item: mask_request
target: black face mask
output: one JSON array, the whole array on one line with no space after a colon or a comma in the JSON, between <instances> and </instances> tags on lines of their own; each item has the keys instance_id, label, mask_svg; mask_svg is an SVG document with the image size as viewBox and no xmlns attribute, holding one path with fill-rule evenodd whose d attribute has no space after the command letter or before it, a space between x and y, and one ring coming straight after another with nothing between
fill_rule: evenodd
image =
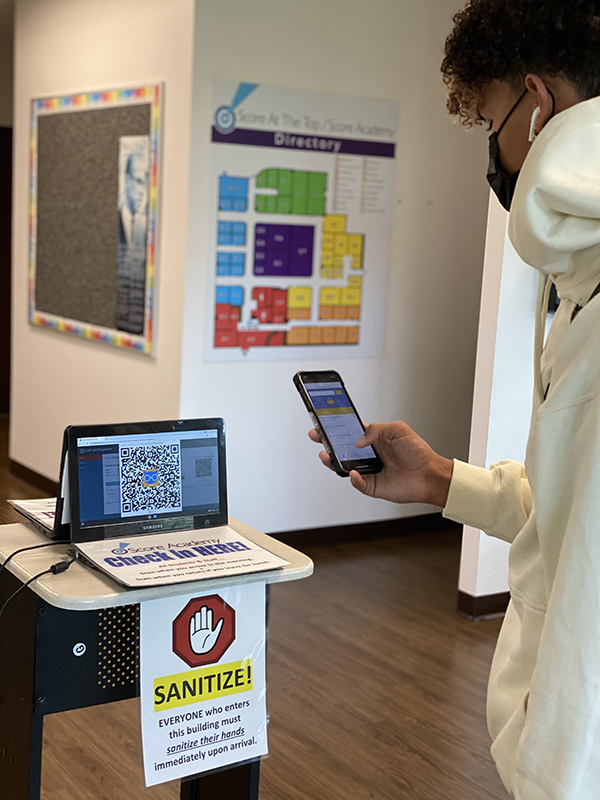
<instances>
[{"instance_id":1,"label":"black face mask","mask_svg":"<svg viewBox=\"0 0 600 800\"><path fill-rule=\"evenodd\" d=\"M487 174L487 180L503 207L509 212L520 172L520 170L510 176L504 169L500 163L499 154L498 135L523 98L528 93L526 89L513 106L496 132L492 133L489 138L489 162ZM555 111L555 97L549 88L548 90L553 102L552 117Z\"/></svg>"},{"instance_id":2,"label":"black face mask","mask_svg":"<svg viewBox=\"0 0 600 800\"><path fill-rule=\"evenodd\" d=\"M509 212L515 191L517 182L519 175L519 170L511 176L506 172L500 163L499 154L498 135L523 98L527 93L526 89L513 106L507 115L497 131L493 132L489 138L489 164L487 174L487 179L490 186L498 198L502 206Z\"/></svg>"}]
</instances>

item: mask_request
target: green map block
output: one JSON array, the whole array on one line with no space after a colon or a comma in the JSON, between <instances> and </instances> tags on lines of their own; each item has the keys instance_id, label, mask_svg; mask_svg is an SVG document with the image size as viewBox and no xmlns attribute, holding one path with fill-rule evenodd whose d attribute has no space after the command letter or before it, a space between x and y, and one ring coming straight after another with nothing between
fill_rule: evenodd
<instances>
[{"instance_id":1,"label":"green map block","mask_svg":"<svg viewBox=\"0 0 600 800\"><path fill-rule=\"evenodd\" d=\"M309 177L310 185L310 194L318 193L321 195L325 194L327 186L327 173L308 173Z\"/></svg>"},{"instance_id":2,"label":"green map block","mask_svg":"<svg viewBox=\"0 0 600 800\"><path fill-rule=\"evenodd\" d=\"M257 188L264 188L268 186L267 181L267 176L268 170L263 170L257 175L256 182Z\"/></svg>"},{"instance_id":3,"label":"green map block","mask_svg":"<svg viewBox=\"0 0 600 800\"><path fill-rule=\"evenodd\" d=\"M256 180L256 188L268 188L277 189L278 193L277 197L272 197L256 195L255 210L260 213L274 213L324 216L325 212L325 202L327 186L327 173L322 173L290 170L286 169L271 168L258 173Z\"/></svg>"},{"instance_id":4,"label":"green map block","mask_svg":"<svg viewBox=\"0 0 600 800\"><path fill-rule=\"evenodd\" d=\"M293 174L291 170L279 170L279 176L278 188L280 197L285 196L291 196L292 192L293 182Z\"/></svg>"},{"instance_id":5,"label":"green map block","mask_svg":"<svg viewBox=\"0 0 600 800\"><path fill-rule=\"evenodd\" d=\"M278 197L278 213L287 214L292 214L292 197Z\"/></svg>"},{"instance_id":6,"label":"green map block","mask_svg":"<svg viewBox=\"0 0 600 800\"><path fill-rule=\"evenodd\" d=\"M308 173L304 172L294 172L293 199L292 209L294 214L307 214L307 200L308 178Z\"/></svg>"},{"instance_id":7,"label":"green map block","mask_svg":"<svg viewBox=\"0 0 600 800\"><path fill-rule=\"evenodd\" d=\"M308 211L312 215L325 215L325 194L327 183L327 175L324 173L309 173Z\"/></svg>"}]
</instances>

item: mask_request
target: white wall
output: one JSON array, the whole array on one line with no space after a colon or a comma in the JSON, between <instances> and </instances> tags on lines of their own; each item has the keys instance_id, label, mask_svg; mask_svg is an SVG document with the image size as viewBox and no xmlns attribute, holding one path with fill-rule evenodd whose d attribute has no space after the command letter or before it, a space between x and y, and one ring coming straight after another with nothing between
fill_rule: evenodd
<instances>
[{"instance_id":1,"label":"white wall","mask_svg":"<svg viewBox=\"0 0 600 800\"><path fill-rule=\"evenodd\" d=\"M518 257L507 236L508 215L491 194L482 293L469 462L487 468L494 462L504 459L524 460L531 415L533 392L533 363L535 312L538 272L527 265ZM508 544L466 525L464 533L459 584L459 589L474 596L493 594L508 591Z\"/></svg>"},{"instance_id":2,"label":"white wall","mask_svg":"<svg viewBox=\"0 0 600 800\"><path fill-rule=\"evenodd\" d=\"M194 0L17 0L15 44L15 151L13 245L13 332L10 458L56 480L62 431L67 424L174 418L179 414L181 330L185 253ZM165 85L164 126L158 250L158 303L156 331L158 342L155 359L29 325L27 320L28 174L29 105L32 98L90 90L133 86L162 81Z\"/></svg>"},{"instance_id":3,"label":"white wall","mask_svg":"<svg viewBox=\"0 0 600 800\"><path fill-rule=\"evenodd\" d=\"M12 0L0 0L0 127L11 127L13 115L13 35L14 11Z\"/></svg>"},{"instance_id":4,"label":"white wall","mask_svg":"<svg viewBox=\"0 0 600 800\"><path fill-rule=\"evenodd\" d=\"M198 0L196 24L188 265L182 374L181 416L223 415L228 426L230 504L233 515L266 531L271 531L399 517L433 509L413 506L401 507L361 497L343 480L321 469L314 446L305 436L310 421L290 381L297 369L337 368L366 421L404 419L444 455L467 458L488 191L485 179L487 140L482 130L467 135L447 117L439 70L445 38L462 0L308 0L298 4L295 0ZM208 186L209 163L210 91L212 78L396 99L400 102L396 193L385 354L379 359L230 364L211 364L203 362L206 298Z\"/></svg>"}]
</instances>

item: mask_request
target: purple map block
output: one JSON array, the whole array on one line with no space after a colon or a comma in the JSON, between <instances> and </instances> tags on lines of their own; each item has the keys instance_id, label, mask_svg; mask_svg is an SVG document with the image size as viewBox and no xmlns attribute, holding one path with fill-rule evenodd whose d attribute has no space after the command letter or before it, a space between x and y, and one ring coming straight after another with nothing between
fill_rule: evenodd
<instances>
[{"instance_id":1,"label":"purple map block","mask_svg":"<svg viewBox=\"0 0 600 800\"><path fill-rule=\"evenodd\" d=\"M267 254L264 274L271 276L284 276L289 275L289 257L287 253L275 252L268 252Z\"/></svg>"},{"instance_id":2,"label":"purple map block","mask_svg":"<svg viewBox=\"0 0 600 800\"><path fill-rule=\"evenodd\" d=\"M314 237L314 228L310 226L303 226L268 224L255 225L254 274L268 276L287 276L310 277L312 272Z\"/></svg>"},{"instance_id":3,"label":"purple map block","mask_svg":"<svg viewBox=\"0 0 600 800\"><path fill-rule=\"evenodd\" d=\"M291 241L291 231L294 229L290 226L280 225L269 225L267 232L267 248L271 250L283 250L287 251L290 249Z\"/></svg>"},{"instance_id":4,"label":"purple map block","mask_svg":"<svg viewBox=\"0 0 600 800\"><path fill-rule=\"evenodd\" d=\"M292 262L290 271L290 275L297 276L312 276L314 228L307 226L296 226L292 228Z\"/></svg>"}]
</instances>

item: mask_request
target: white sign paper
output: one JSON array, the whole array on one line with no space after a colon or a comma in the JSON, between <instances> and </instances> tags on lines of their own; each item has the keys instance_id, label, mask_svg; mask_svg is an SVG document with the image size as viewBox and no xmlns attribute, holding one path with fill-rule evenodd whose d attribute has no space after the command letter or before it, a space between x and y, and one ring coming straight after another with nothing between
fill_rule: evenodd
<instances>
[{"instance_id":1,"label":"white sign paper","mask_svg":"<svg viewBox=\"0 0 600 800\"><path fill-rule=\"evenodd\" d=\"M265 652L265 583L227 587L209 595L189 595L143 602L140 609L141 720L146 785L150 786L256 758L267 754Z\"/></svg>"},{"instance_id":2,"label":"white sign paper","mask_svg":"<svg viewBox=\"0 0 600 800\"><path fill-rule=\"evenodd\" d=\"M186 530L131 538L127 542L113 539L77 544L78 549L89 559L117 581L128 587L141 587L163 585L263 571L282 567L290 563L244 537L228 526L221 526L210 529L210 534L201 530Z\"/></svg>"}]
</instances>

